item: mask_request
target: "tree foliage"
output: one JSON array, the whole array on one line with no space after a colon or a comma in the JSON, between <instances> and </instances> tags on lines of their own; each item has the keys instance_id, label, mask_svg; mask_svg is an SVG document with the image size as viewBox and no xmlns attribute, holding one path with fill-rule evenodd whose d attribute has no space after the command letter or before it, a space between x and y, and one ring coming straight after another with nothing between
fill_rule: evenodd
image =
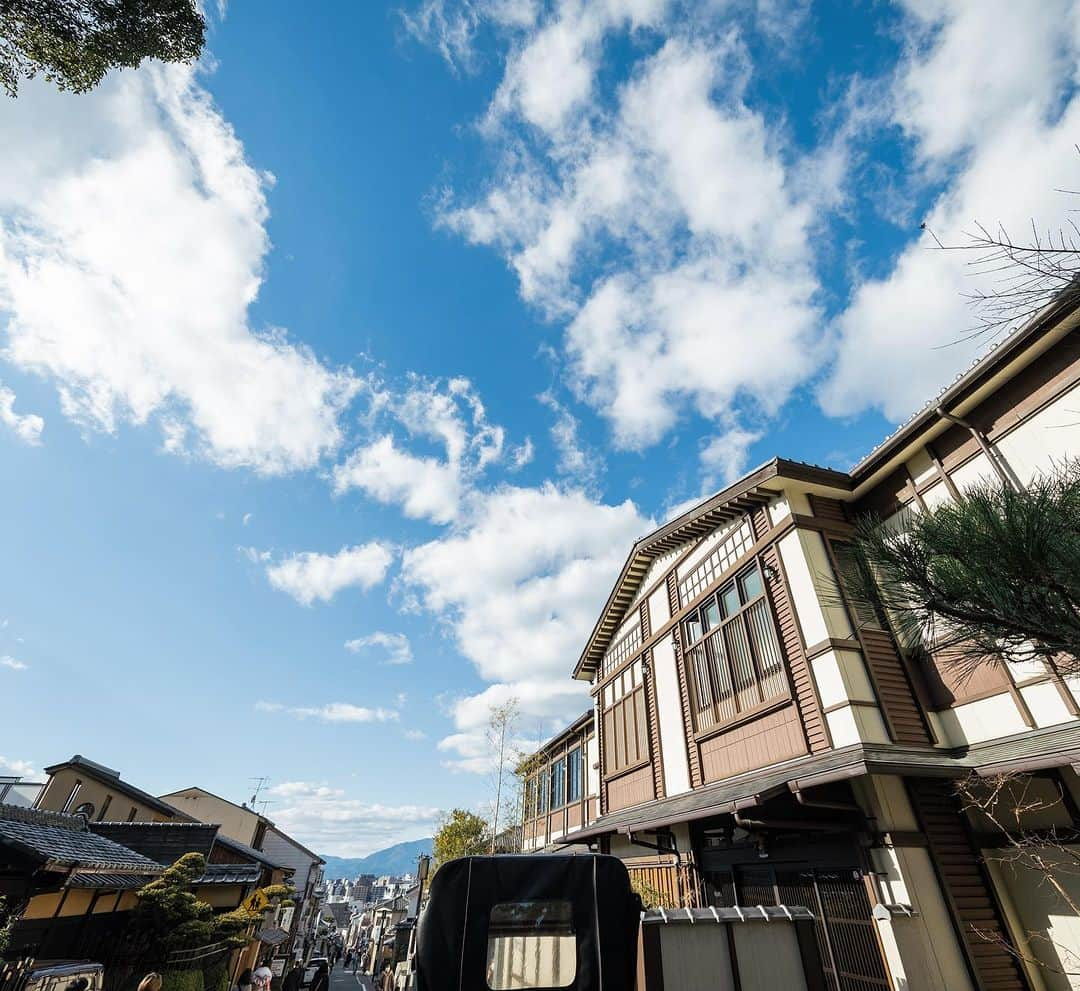
<instances>
[{"instance_id":1,"label":"tree foliage","mask_svg":"<svg viewBox=\"0 0 1080 991\"><path fill-rule=\"evenodd\" d=\"M957 502L945 503L932 510L911 513L901 526L866 519L859 523L852 551L841 568L848 593L867 607L883 606L902 640L910 646L936 650L969 671L991 656L1014 661L1038 657L1053 662L1062 675L1080 672L1080 461L1069 461L1036 478L1024 489L990 481L968 488Z\"/></svg>"},{"instance_id":2,"label":"tree foliage","mask_svg":"<svg viewBox=\"0 0 1080 991\"><path fill-rule=\"evenodd\" d=\"M84 93L97 85L111 68L136 68L147 57L169 62L190 62L198 57L205 41L205 21L195 0L0 0L0 82L10 96L16 96L20 79L29 79L40 73L59 88Z\"/></svg>"},{"instance_id":3,"label":"tree foliage","mask_svg":"<svg viewBox=\"0 0 1080 991\"><path fill-rule=\"evenodd\" d=\"M511 775L517 756L512 746L520 715L519 701L516 697L512 697L502 704L491 706L486 736L493 764L494 799L490 835L490 853L495 853L507 777Z\"/></svg>"},{"instance_id":4,"label":"tree foliage","mask_svg":"<svg viewBox=\"0 0 1080 991\"><path fill-rule=\"evenodd\" d=\"M433 852L436 868L449 861L460 857L482 855L488 852L490 844L489 824L481 817L467 810L455 809L443 816L433 839Z\"/></svg>"},{"instance_id":5,"label":"tree foliage","mask_svg":"<svg viewBox=\"0 0 1080 991\"><path fill-rule=\"evenodd\" d=\"M215 915L211 906L199 900L192 890L195 883L206 871L206 861L202 854L188 853L181 857L163 873L138 891L138 903L132 921L133 935L163 954L172 949L222 942L235 947L246 944L251 927L260 921L261 915L241 906L231 911ZM285 885L270 885L260 890L275 905L294 894L293 889Z\"/></svg>"}]
</instances>

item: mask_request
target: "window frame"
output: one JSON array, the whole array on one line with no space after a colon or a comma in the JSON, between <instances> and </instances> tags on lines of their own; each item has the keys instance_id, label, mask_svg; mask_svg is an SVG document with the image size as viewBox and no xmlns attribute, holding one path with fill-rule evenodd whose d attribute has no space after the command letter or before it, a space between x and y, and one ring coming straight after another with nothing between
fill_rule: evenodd
<instances>
[{"instance_id":1,"label":"window frame","mask_svg":"<svg viewBox=\"0 0 1080 991\"><path fill-rule=\"evenodd\" d=\"M583 746L578 744L566 754L567 768L566 789L567 804L573 804L581 801L583 797ZM572 794L572 787L576 780L576 794Z\"/></svg>"},{"instance_id":2,"label":"window frame","mask_svg":"<svg viewBox=\"0 0 1080 991\"><path fill-rule=\"evenodd\" d=\"M567 769L565 755L551 762L549 774L549 802L551 811L561 810L567 803L566 798L566 775Z\"/></svg>"},{"instance_id":3,"label":"window frame","mask_svg":"<svg viewBox=\"0 0 1080 991\"><path fill-rule=\"evenodd\" d=\"M684 674L690 695L692 728L696 740L709 737L790 702L792 695L787 662L760 561L754 558L716 584L680 621ZM759 618L767 624L768 646L775 654L775 667L764 654L754 626L752 612L760 606ZM745 596L744 581L749 574L756 577L759 591L752 599ZM737 597L740 605L725 615L724 600L732 590ZM713 626L706 627L705 614L712 606L719 617ZM748 705L740 696L755 690L758 698ZM700 629L696 639L690 640L689 627L693 622ZM753 674L752 681L743 678L747 662ZM700 680L703 673L708 683L704 691ZM739 648L743 652L741 672L740 666ZM729 640L728 629L735 631ZM710 701L702 701L707 693Z\"/></svg>"}]
</instances>

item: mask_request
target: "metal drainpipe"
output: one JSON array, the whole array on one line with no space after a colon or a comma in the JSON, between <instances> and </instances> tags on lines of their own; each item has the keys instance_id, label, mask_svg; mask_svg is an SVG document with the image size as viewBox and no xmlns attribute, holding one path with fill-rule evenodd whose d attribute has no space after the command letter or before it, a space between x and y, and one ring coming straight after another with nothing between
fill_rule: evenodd
<instances>
[{"instance_id":1,"label":"metal drainpipe","mask_svg":"<svg viewBox=\"0 0 1080 991\"><path fill-rule=\"evenodd\" d=\"M935 409L935 413L944 419L968 430L977 443L1000 480L1006 485L1014 490L1018 490L1018 486L1010 476L1006 473L982 431L963 418L949 412L939 405Z\"/></svg>"},{"instance_id":2,"label":"metal drainpipe","mask_svg":"<svg viewBox=\"0 0 1080 991\"><path fill-rule=\"evenodd\" d=\"M807 808L853 812L864 814L862 809L858 805L853 803L833 802L808 798L803 791L795 790L793 794L798 804Z\"/></svg>"}]
</instances>

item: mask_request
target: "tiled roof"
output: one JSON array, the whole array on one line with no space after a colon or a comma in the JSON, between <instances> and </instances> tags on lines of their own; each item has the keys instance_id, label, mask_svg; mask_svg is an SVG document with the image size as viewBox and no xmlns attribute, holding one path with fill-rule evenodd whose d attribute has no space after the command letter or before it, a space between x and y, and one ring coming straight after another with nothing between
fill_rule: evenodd
<instances>
[{"instance_id":1,"label":"tiled roof","mask_svg":"<svg viewBox=\"0 0 1080 991\"><path fill-rule=\"evenodd\" d=\"M146 876L139 874L81 873L73 874L67 883L67 887L79 889L120 890L136 890L144 886L151 879Z\"/></svg>"},{"instance_id":2,"label":"tiled roof","mask_svg":"<svg viewBox=\"0 0 1080 991\"><path fill-rule=\"evenodd\" d=\"M198 885L217 884L251 884L256 883L261 879L262 867L257 863L250 864L208 864L205 873L193 883Z\"/></svg>"},{"instance_id":3,"label":"tiled roof","mask_svg":"<svg viewBox=\"0 0 1080 991\"><path fill-rule=\"evenodd\" d=\"M15 849L55 869L80 867L95 871L152 875L161 873L163 868L160 864L107 838L89 831L84 820L80 817L4 805L0 809L0 845Z\"/></svg>"}]
</instances>

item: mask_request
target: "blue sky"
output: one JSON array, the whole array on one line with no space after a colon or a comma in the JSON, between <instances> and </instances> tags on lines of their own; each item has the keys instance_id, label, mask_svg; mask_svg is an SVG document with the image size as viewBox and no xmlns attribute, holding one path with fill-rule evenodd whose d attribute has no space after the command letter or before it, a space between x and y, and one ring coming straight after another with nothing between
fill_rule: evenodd
<instances>
[{"instance_id":1,"label":"blue sky","mask_svg":"<svg viewBox=\"0 0 1080 991\"><path fill-rule=\"evenodd\" d=\"M59 95L37 82L0 106L8 153L0 164L0 766L31 771L80 751L153 791L199 784L238 800L268 774L271 816L325 853L358 854L428 831L437 809L481 805L489 794L481 729L490 704L518 697L524 739L550 733L588 701L567 675L631 542L674 511L775 454L847 468L990 343L958 340L976 319L961 295L979 282L960 257L931 250L919 223L958 243L976 222L1054 228L1068 216L1076 166L1078 4L679 2L675 0L468 0L312 5L236 2L212 22L204 65L115 74L90 96Z\"/></svg>"}]
</instances>

